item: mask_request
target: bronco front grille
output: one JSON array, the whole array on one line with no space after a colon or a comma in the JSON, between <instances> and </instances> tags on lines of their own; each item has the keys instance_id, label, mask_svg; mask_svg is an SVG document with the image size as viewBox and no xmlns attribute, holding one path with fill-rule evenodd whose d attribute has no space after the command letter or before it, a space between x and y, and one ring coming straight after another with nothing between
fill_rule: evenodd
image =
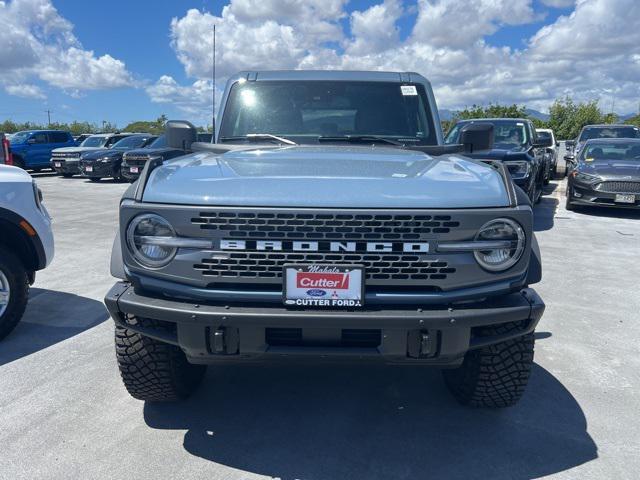
<instances>
[{"instance_id":1,"label":"bronco front grille","mask_svg":"<svg viewBox=\"0 0 640 480\"><path fill-rule=\"evenodd\" d=\"M460 222L448 215L386 214L301 213L241 212L226 212L200 212L198 216L191 219L192 223L206 230L213 230L223 233L226 238L293 239L318 240L353 240L357 241L396 240L408 241L421 239L426 234L445 234L460 226Z\"/></svg>"},{"instance_id":2,"label":"bronco front grille","mask_svg":"<svg viewBox=\"0 0 640 480\"><path fill-rule=\"evenodd\" d=\"M598 184L595 189L602 192L609 193L640 193L640 182L626 181L606 181Z\"/></svg>"},{"instance_id":3,"label":"bronco front grille","mask_svg":"<svg viewBox=\"0 0 640 480\"><path fill-rule=\"evenodd\" d=\"M249 252L235 252L227 254L229 258L203 258L200 263L194 265L195 270L200 271L203 276L212 280L221 279L228 281L232 279L282 279L284 265L292 263L297 264L322 263L352 265L364 265L366 280L368 284L383 283L388 280L407 281L444 280L448 274L455 273L456 269L449 266L447 262L439 261L424 261L420 255L401 254L315 253L309 253L265 252L261 253Z\"/></svg>"}]
</instances>

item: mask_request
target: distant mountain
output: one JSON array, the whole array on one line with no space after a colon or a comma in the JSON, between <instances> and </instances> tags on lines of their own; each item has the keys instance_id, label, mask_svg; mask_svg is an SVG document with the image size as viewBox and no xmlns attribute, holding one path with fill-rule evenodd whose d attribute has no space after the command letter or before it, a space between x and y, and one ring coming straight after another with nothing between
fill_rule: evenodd
<instances>
[{"instance_id":1,"label":"distant mountain","mask_svg":"<svg viewBox=\"0 0 640 480\"><path fill-rule=\"evenodd\" d=\"M452 110L446 109L440 109L438 110L441 121L448 121L452 120L456 112Z\"/></svg>"},{"instance_id":2,"label":"distant mountain","mask_svg":"<svg viewBox=\"0 0 640 480\"><path fill-rule=\"evenodd\" d=\"M533 118L544 121L548 121L550 117L549 115L536 110L530 109L525 109L525 113L526 113L528 117Z\"/></svg>"}]
</instances>

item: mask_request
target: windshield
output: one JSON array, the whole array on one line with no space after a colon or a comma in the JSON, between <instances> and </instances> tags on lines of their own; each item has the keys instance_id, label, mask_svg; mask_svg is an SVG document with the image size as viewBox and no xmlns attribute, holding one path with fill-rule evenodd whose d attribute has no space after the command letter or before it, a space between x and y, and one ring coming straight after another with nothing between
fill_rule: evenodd
<instances>
[{"instance_id":1,"label":"windshield","mask_svg":"<svg viewBox=\"0 0 640 480\"><path fill-rule=\"evenodd\" d=\"M167 147L167 144L166 137L163 135L155 139L152 143L147 146L147 148L163 148Z\"/></svg>"},{"instance_id":2,"label":"windshield","mask_svg":"<svg viewBox=\"0 0 640 480\"><path fill-rule=\"evenodd\" d=\"M543 140L552 139L551 133L546 131L537 131L537 135L539 139Z\"/></svg>"},{"instance_id":3,"label":"windshield","mask_svg":"<svg viewBox=\"0 0 640 480\"><path fill-rule=\"evenodd\" d=\"M18 132L12 135L10 139L11 143L24 143L28 139L31 134L31 132L26 131L24 132Z\"/></svg>"},{"instance_id":4,"label":"windshield","mask_svg":"<svg viewBox=\"0 0 640 480\"><path fill-rule=\"evenodd\" d=\"M640 142L596 142L590 143L583 150L580 157L586 162L597 160L631 160L640 161Z\"/></svg>"},{"instance_id":5,"label":"windshield","mask_svg":"<svg viewBox=\"0 0 640 480\"><path fill-rule=\"evenodd\" d=\"M87 138L79 145L82 147L103 147L107 140L107 137L97 136L91 136Z\"/></svg>"},{"instance_id":6,"label":"windshield","mask_svg":"<svg viewBox=\"0 0 640 480\"><path fill-rule=\"evenodd\" d=\"M494 121L481 121L459 122L450 130L445 139L445 144L455 144L459 143L460 132L462 128L470 123L492 123L494 126L494 148L499 149L510 149L524 145L528 142L528 131L524 122L512 120L496 120Z\"/></svg>"},{"instance_id":7,"label":"windshield","mask_svg":"<svg viewBox=\"0 0 640 480\"><path fill-rule=\"evenodd\" d=\"M603 138L640 138L640 130L636 127L630 126L628 127L605 127L607 128L597 127L585 128L580 135L579 142L583 142L590 139Z\"/></svg>"},{"instance_id":8,"label":"windshield","mask_svg":"<svg viewBox=\"0 0 640 480\"><path fill-rule=\"evenodd\" d=\"M437 140L426 93L421 85L402 85L398 83L345 81L265 81L238 83L231 89L222 120L220 138L244 136L251 134L270 134L288 138L298 143L314 143L322 136L373 135L419 144L436 144Z\"/></svg>"},{"instance_id":9,"label":"windshield","mask_svg":"<svg viewBox=\"0 0 640 480\"><path fill-rule=\"evenodd\" d=\"M126 137L118 141L113 145L112 149L128 149L139 148L143 146L148 137L144 136L129 136L131 137Z\"/></svg>"}]
</instances>

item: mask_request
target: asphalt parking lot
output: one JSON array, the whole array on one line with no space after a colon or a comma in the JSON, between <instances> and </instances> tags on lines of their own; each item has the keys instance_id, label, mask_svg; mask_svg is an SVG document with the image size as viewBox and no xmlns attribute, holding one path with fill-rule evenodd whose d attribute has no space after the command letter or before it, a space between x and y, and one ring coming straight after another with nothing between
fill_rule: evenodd
<instances>
[{"instance_id":1,"label":"asphalt parking lot","mask_svg":"<svg viewBox=\"0 0 640 480\"><path fill-rule=\"evenodd\" d=\"M94 184L82 179L63 179L45 174L38 177L47 206L55 219L56 257L52 266L38 275L24 321L0 346L0 479L97 478L319 479L336 480L359 479L483 478L502 479L556 478L561 479L636 479L640 470L640 321L640 262L640 213L627 211L585 210L576 213L564 210L564 181L552 182L536 212L536 229L543 256L544 281L536 287L548 306L537 332L535 366L527 393L517 406L503 411L475 410L458 406L446 390L437 371L403 367L239 366L208 370L204 384L192 398L181 404L156 406L131 399L122 386L114 358L113 327L100 300L114 281L109 274L109 254L116 227L118 199L128 185L106 182Z\"/></svg>"}]
</instances>

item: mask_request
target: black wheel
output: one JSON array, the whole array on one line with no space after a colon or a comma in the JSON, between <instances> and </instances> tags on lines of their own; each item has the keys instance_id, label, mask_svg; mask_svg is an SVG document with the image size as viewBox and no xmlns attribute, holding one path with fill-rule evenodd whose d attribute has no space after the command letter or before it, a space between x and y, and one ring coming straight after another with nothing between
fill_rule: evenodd
<instances>
[{"instance_id":1,"label":"black wheel","mask_svg":"<svg viewBox=\"0 0 640 480\"><path fill-rule=\"evenodd\" d=\"M115 335L116 356L120 372L125 386L130 395L139 400L158 402L178 401L187 397L197 388L206 370L206 366L189 364L183 351L178 347L143 336L126 328L116 326ZM145 320L145 324L152 325L156 328L160 327L159 321Z\"/></svg>"},{"instance_id":2,"label":"black wheel","mask_svg":"<svg viewBox=\"0 0 640 480\"><path fill-rule=\"evenodd\" d=\"M61 176L65 178L69 178L73 177L73 174L69 173L61 173Z\"/></svg>"},{"instance_id":3,"label":"black wheel","mask_svg":"<svg viewBox=\"0 0 640 480\"><path fill-rule=\"evenodd\" d=\"M14 155L13 154L12 159L13 165L20 168L25 169L25 165L24 161L21 157Z\"/></svg>"},{"instance_id":4,"label":"black wheel","mask_svg":"<svg viewBox=\"0 0 640 480\"><path fill-rule=\"evenodd\" d=\"M0 247L0 340L7 336L16 326L22 317L27 304L29 286L27 273L21 261L12 253L4 248Z\"/></svg>"},{"instance_id":5,"label":"black wheel","mask_svg":"<svg viewBox=\"0 0 640 480\"><path fill-rule=\"evenodd\" d=\"M552 177L551 165L549 165L549 166L545 168L545 173L543 183L544 185L548 185L549 184Z\"/></svg>"},{"instance_id":6,"label":"black wheel","mask_svg":"<svg viewBox=\"0 0 640 480\"><path fill-rule=\"evenodd\" d=\"M101 181L101 178L99 177L89 177L91 182L96 182L96 183Z\"/></svg>"},{"instance_id":7,"label":"black wheel","mask_svg":"<svg viewBox=\"0 0 640 480\"><path fill-rule=\"evenodd\" d=\"M515 405L523 395L530 375L534 354L534 334L530 333L516 338L468 352L465 357L463 363L459 368L448 370L443 370L444 382L453 395L461 404L476 407L483 407L500 408ZM521 327L520 322L516 322L495 326L485 327L478 333L485 336L506 334Z\"/></svg>"},{"instance_id":8,"label":"black wheel","mask_svg":"<svg viewBox=\"0 0 640 480\"><path fill-rule=\"evenodd\" d=\"M565 205L565 209L569 211L573 211L577 208L571 203L571 197L569 193L567 193Z\"/></svg>"}]
</instances>

